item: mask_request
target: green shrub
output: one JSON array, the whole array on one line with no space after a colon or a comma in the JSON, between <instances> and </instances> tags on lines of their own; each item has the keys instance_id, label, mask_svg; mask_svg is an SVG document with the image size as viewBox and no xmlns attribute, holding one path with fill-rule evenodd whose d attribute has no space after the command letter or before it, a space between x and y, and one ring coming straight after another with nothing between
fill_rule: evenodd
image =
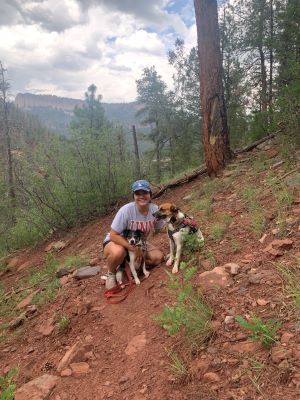
<instances>
[{"instance_id":1,"label":"green shrub","mask_svg":"<svg viewBox=\"0 0 300 400\"><path fill-rule=\"evenodd\" d=\"M221 223L217 223L213 225L212 224L211 231L211 235L212 239L217 240L221 240L225 234L226 230L226 225Z\"/></svg>"},{"instance_id":2,"label":"green shrub","mask_svg":"<svg viewBox=\"0 0 300 400\"><path fill-rule=\"evenodd\" d=\"M254 314L251 314L251 322L246 321L242 316L236 316L236 320L243 328L252 332L250 338L256 341L260 341L264 347L269 348L275 343L275 336L277 332L281 325L279 321L271 319L265 322L262 321L262 319Z\"/></svg>"},{"instance_id":3,"label":"green shrub","mask_svg":"<svg viewBox=\"0 0 300 400\"><path fill-rule=\"evenodd\" d=\"M240 252L242 248L242 244L238 240L234 239L231 241L231 245L233 253L238 253Z\"/></svg>"},{"instance_id":4,"label":"green shrub","mask_svg":"<svg viewBox=\"0 0 300 400\"><path fill-rule=\"evenodd\" d=\"M19 372L18 368L13 368L9 370L9 371L6 375L2 376L0 376L0 400L13 400L15 395L16 386L15 381L17 377Z\"/></svg>"},{"instance_id":5,"label":"green shrub","mask_svg":"<svg viewBox=\"0 0 300 400\"><path fill-rule=\"evenodd\" d=\"M202 199L193 201L193 205L194 209L203 211L204 215L208 217L212 212L212 201L211 197L209 197Z\"/></svg>"},{"instance_id":6,"label":"green shrub","mask_svg":"<svg viewBox=\"0 0 300 400\"><path fill-rule=\"evenodd\" d=\"M188 255L190 256L199 251L204 247L204 240L200 241L196 233L190 233L184 235L184 243L183 250L184 254Z\"/></svg>"},{"instance_id":7,"label":"green shrub","mask_svg":"<svg viewBox=\"0 0 300 400\"><path fill-rule=\"evenodd\" d=\"M66 315L61 315L58 320L57 322L57 326L60 333L64 333L69 329L70 325L70 320L68 316Z\"/></svg>"},{"instance_id":8,"label":"green shrub","mask_svg":"<svg viewBox=\"0 0 300 400\"><path fill-rule=\"evenodd\" d=\"M264 230L266 221L265 216L262 210L257 208L258 209L253 209L251 210L249 215L250 221L250 225L253 232L258 236L260 236Z\"/></svg>"},{"instance_id":9,"label":"green shrub","mask_svg":"<svg viewBox=\"0 0 300 400\"><path fill-rule=\"evenodd\" d=\"M212 332L211 322L212 312L209 307L205 302L203 296L194 289L191 280L197 269L196 267L187 267L186 263L181 263L180 268L182 271L182 276L168 273L169 279L169 290L174 299L173 305L166 305L158 315L153 318L158 322L171 336L180 332L187 340L189 344L192 348L196 348L208 339Z\"/></svg>"}]
</instances>

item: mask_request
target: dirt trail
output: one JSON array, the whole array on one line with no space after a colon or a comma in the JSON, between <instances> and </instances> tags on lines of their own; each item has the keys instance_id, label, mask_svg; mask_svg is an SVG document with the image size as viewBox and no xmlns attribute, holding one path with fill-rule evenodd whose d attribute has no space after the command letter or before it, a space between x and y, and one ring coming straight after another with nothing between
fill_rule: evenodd
<instances>
[{"instance_id":1,"label":"dirt trail","mask_svg":"<svg viewBox=\"0 0 300 400\"><path fill-rule=\"evenodd\" d=\"M263 211L267 221L263 232L268 236L262 241L248 228L252 222L239 193L247 178L253 186L261 187L272 165L281 160L276 147L253 152L253 157L267 153L265 168L258 172L251 172L251 160L236 163L225 171L222 186L213 195L213 210L208 219L195 205L194 199L200 199L203 195L203 183L206 178L202 177L174 190L167 191L155 202L172 201L199 220L206 240L206 253L198 255L199 273L227 263L237 263L240 268L238 274L230 277L231 283L223 289L209 293L207 298L214 312L213 321L215 333L211 340L195 354L182 354L183 349L176 347L179 337L171 337L152 319L170 299L166 289L168 281L165 264L152 270L150 277L134 290L122 304L107 305L103 296L104 288L99 275L82 281L69 280L60 290L60 294L54 302L38 310L37 315L27 320L23 326L8 334L0 344L0 364L3 372L19 364L20 372L17 383L18 387L33 379L46 373L60 377L50 395L49 400L91 400L95 399L128 400L186 399L191 400L223 400L281 399L284 393L285 400L295 400L300 398L300 329L299 316L289 308L290 299L283 291L283 279L274 267L275 257L263 249L277 237L272 232L277 226L275 220L276 204L268 190L261 199ZM90 260L98 258L98 264L105 268L101 255L101 240L109 228L113 213L57 238L67 243L66 247L57 252L56 256L63 260L67 255L86 255ZM233 320L236 315L248 316L252 311L264 318L277 318L283 322L272 350L265 349L260 343L249 340L248 333ZM42 265L48 243L44 243L33 249L21 251L16 254L17 265L0 278L7 291L29 273L28 269L16 270L27 261L37 266ZM286 235L293 241L292 248L284 252L279 261L290 266L300 254L299 204L295 201L286 217L291 221ZM82 352L72 361L83 363L79 367L88 369L86 373L74 373L70 376L61 377L56 368L64 355L77 341ZM170 361L165 350L172 346L183 356L190 374L182 380L170 372ZM53 324L53 316L64 314L70 317L70 330L60 334L56 327L46 336L38 332L43 327ZM230 215L231 221L225 236L218 240L211 237L211 228L223 215ZM168 242L166 234L158 234L153 241L167 252ZM273 175L284 175L284 170L274 168ZM278 346L283 349L277 359L275 353ZM224 323L227 317L234 317L229 324ZM195 277L195 286L199 281L199 277Z\"/></svg>"}]
</instances>

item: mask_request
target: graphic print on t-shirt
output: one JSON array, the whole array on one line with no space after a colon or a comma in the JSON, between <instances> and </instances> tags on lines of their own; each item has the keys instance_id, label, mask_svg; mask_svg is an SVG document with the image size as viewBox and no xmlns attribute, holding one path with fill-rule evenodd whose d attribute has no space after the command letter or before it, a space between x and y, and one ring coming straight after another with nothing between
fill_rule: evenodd
<instances>
[{"instance_id":1,"label":"graphic print on t-shirt","mask_svg":"<svg viewBox=\"0 0 300 400\"><path fill-rule=\"evenodd\" d=\"M143 221L131 220L129 226L129 230L140 230L146 234L147 235L153 228L154 230L154 222L156 221Z\"/></svg>"}]
</instances>

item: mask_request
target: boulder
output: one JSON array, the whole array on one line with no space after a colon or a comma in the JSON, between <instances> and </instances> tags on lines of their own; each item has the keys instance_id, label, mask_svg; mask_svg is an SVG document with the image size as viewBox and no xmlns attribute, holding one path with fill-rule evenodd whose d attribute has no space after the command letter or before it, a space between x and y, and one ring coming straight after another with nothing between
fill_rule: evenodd
<instances>
[{"instance_id":1,"label":"boulder","mask_svg":"<svg viewBox=\"0 0 300 400\"><path fill-rule=\"evenodd\" d=\"M232 281L229 274L225 271L224 267L215 267L214 269L210 271L206 271L200 274L199 273L198 279L199 277L198 284L200 289L204 293L214 289L223 288L227 287L228 286L232 283Z\"/></svg>"}]
</instances>

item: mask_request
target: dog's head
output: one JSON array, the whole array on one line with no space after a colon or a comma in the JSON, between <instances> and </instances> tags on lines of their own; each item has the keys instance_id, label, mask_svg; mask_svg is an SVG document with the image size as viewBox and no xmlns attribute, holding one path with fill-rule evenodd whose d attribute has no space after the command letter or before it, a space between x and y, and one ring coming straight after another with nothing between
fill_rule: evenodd
<instances>
[{"instance_id":1,"label":"dog's head","mask_svg":"<svg viewBox=\"0 0 300 400\"><path fill-rule=\"evenodd\" d=\"M154 213L153 212L153 216L160 220L161 219L166 220L164 221L168 222L172 220L177 219L178 213L179 213L179 209L172 203L164 203L160 205L158 210Z\"/></svg>"},{"instance_id":2,"label":"dog's head","mask_svg":"<svg viewBox=\"0 0 300 400\"><path fill-rule=\"evenodd\" d=\"M124 237L126 237L130 245L136 246L141 245L143 244L144 238L144 233L140 230L127 230L123 232Z\"/></svg>"}]
</instances>

